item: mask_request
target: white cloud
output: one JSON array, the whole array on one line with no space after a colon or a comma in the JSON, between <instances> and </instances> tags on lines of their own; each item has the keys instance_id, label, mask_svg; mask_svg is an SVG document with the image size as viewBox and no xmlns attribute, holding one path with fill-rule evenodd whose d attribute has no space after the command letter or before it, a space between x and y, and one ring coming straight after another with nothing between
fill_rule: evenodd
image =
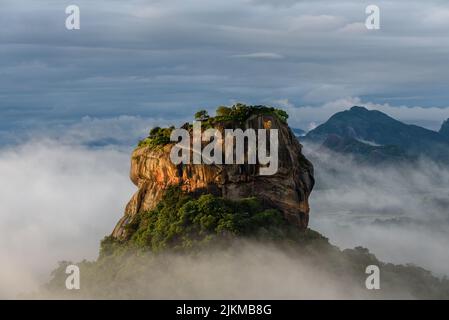
<instances>
[{"instance_id":1,"label":"white cloud","mask_svg":"<svg viewBox=\"0 0 449 320\"><path fill-rule=\"evenodd\" d=\"M449 26L449 8L445 7L440 7L438 8L433 8L427 11L430 11L425 14L425 15L423 19L423 24L431 28L440 28L447 29Z\"/></svg>"},{"instance_id":2,"label":"white cloud","mask_svg":"<svg viewBox=\"0 0 449 320\"><path fill-rule=\"evenodd\" d=\"M267 60L274 60L281 59L285 58L281 55L276 53L266 52L255 52L257 53L239 54L230 56L233 58L258 59Z\"/></svg>"},{"instance_id":3,"label":"white cloud","mask_svg":"<svg viewBox=\"0 0 449 320\"><path fill-rule=\"evenodd\" d=\"M311 226L329 237L333 243L343 248L361 245L368 248L381 260L401 264L412 263L441 274L449 275L449 236L448 203L449 168L434 163L427 159L411 164L403 163L396 165L377 167L361 165L347 157L332 153L328 153L306 144L305 153L314 162L317 184L310 198L311 210Z\"/></svg>"},{"instance_id":4,"label":"white cloud","mask_svg":"<svg viewBox=\"0 0 449 320\"><path fill-rule=\"evenodd\" d=\"M109 234L123 212L125 204L135 189L128 177L129 165L129 153L109 148L93 150L71 144L66 145L54 140L32 140L22 145L0 150L0 213L0 261L1 265L0 280L0 298L12 298L18 293L31 291L46 280L58 260L78 260L86 258L95 258L98 252L99 242L105 235Z\"/></svg>"},{"instance_id":5,"label":"white cloud","mask_svg":"<svg viewBox=\"0 0 449 320\"><path fill-rule=\"evenodd\" d=\"M295 105L288 100L290 99L277 99L279 100L274 100L273 103L277 106L279 106L285 108L293 108L294 106Z\"/></svg>"},{"instance_id":6,"label":"white cloud","mask_svg":"<svg viewBox=\"0 0 449 320\"><path fill-rule=\"evenodd\" d=\"M297 17L291 17L288 22L290 31L312 32L317 31L334 31L344 26L346 20L342 17L329 15L301 15Z\"/></svg>"},{"instance_id":7,"label":"white cloud","mask_svg":"<svg viewBox=\"0 0 449 320\"><path fill-rule=\"evenodd\" d=\"M316 123L312 121L313 122L310 122L307 128L308 131L310 131L316 128L317 126L317 124Z\"/></svg>"},{"instance_id":8,"label":"white cloud","mask_svg":"<svg viewBox=\"0 0 449 320\"><path fill-rule=\"evenodd\" d=\"M83 117L78 121L70 124L56 124L44 127L40 126L33 126L26 131L20 133L20 137L16 137L15 142L22 142L30 139L39 141L52 140L57 141L63 145L84 145L93 146L116 145L122 147L127 150L132 146L136 145L139 139L146 137L150 129L155 126L164 126L175 123L177 124L183 121L174 119L170 121L163 119L147 118L136 116L123 115L115 117L99 118L87 116Z\"/></svg>"},{"instance_id":9,"label":"white cloud","mask_svg":"<svg viewBox=\"0 0 449 320\"><path fill-rule=\"evenodd\" d=\"M354 23L349 23L338 29L338 32L352 34L362 34L368 32L368 30L363 22L352 22Z\"/></svg>"}]
</instances>

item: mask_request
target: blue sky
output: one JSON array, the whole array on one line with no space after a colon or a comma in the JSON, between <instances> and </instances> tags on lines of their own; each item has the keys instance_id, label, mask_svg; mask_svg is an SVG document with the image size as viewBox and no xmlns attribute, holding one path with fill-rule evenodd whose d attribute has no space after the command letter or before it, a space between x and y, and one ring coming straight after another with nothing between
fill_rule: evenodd
<instances>
[{"instance_id":1,"label":"blue sky","mask_svg":"<svg viewBox=\"0 0 449 320\"><path fill-rule=\"evenodd\" d=\"M294 124L303 127L322 120L322 106L346 101L400 108L397 117L437 129L443 118L448 118L449 94L449 6L446 1L373 1L381 8L381 30L369 31L364 27L366 1L294 1L257 0L201 1L197 0L147 1L140 0L118 1L1 0L0 10L0 130L4 133L76 122L86 116L103 119L124 115L169 120L188 118L198 107L212 110L217 106L238 101L254 104L279 105L292 111ZM81 12L81 29L76 31L65 30L65 7L71 4L79 5ZM307 116L302 119L301 111L308 107ZM408 112L412 107L419 107L420 112Z\"/></svg>"}]
</instances>

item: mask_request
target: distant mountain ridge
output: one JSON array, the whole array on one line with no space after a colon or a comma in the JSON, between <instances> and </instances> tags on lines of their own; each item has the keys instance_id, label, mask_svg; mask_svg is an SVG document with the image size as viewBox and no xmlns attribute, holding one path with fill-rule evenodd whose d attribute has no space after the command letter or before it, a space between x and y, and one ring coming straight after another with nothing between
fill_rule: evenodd
<instances>
[{"instance_id":1,"label":"distant mountain ridge","mask_svg":"<svg viewBox=\"0 0 449 320\"><path fill-rule=\"evenodd\" d=\"M449 139L449 119L448 119L444 122L443 122L442 126L439 132L440 134L441 135L442 135L448 139Z\"/></svg>"},{"instance_id":2,"label":"distant mountain ridge","mask_svg":"<svg viewBox=\"0 0 449 320\"><path fill-rule=\"evenodd\" d=\"M328 148L337 152L379 157L385 159L413 158L424 155L436 160L449 163L449 124L446 120L439 132L434 131L417 126L403 123L377 110L369 110L363 107L355 106L348 110L336 113L326 122L307 133L305 140L321 144Z\"/></svg>"},{"instance_id":3,"label":"distant mountain ridge","mask_svg":"<svg viewBox=\"0 0 449 320\"><path fill-rule=\"evenodd\" d=\"M304 136L306 135L306 131L302 130L304 129L296 128L291 128L291 129L295 136L300 137Z\"/></svg>"},{"instance_id":4,"label":"distant mountain ridge","mask_svg":"<svg viewBox=\"0 0 449 320\"><path fill-rule=\"evenodd\" d=\"M329 149L338 153L345 154L350 154L358 162L372 164L381 164L387 162L398 162L406 160L412 160L412 157L408 155L402 148L393 145L379 146L366 143L353 138L345 138L332 134L322 143L321 148Z\"/></svg>"}]
</instances>

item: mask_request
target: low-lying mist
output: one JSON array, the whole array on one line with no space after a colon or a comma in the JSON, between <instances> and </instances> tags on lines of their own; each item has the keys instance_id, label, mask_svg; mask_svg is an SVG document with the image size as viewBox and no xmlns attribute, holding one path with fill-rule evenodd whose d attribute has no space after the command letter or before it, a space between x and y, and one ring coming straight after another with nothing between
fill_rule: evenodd
<instances>
[{"instance_id":1,"label":"low-lying mist","mask_svg":"<svg viewBox=\"0 0 449 320\"><path fill-rule=\"evenodd\" d=\"M135 189L129 178L129 164L132 145L147 134L148 128L152 125L160 125L164 121L141 117L122 116L102 119L86 117L73 124L23 130L20 136L15 136L14 143L9 145L0 145L0 298L15 298L19 293L33 291L41 284L49 279L50 271L55 268L59 260L71 260L94 259L98 256L99 242L104 236L110 233L115 224L122 215L125 206Z\"/></svg>"},{"instance_id":2,"label":"low-lying mist","mask_svg":"<svg viewBox=\"0 0 449 320\"><path fill-rule=\"evenodd\" d=\"M386 286L385 290L366 290L364 268L354 271L350 269L353 265L344 260L343 255L325 249L321 252L304 252L293 246L265 243L248 240L234 241L230 247L213 246L194 253L173 253L167 252L160 254L134 255L120 258L116 257L100 261L93 267L89 263L85 266L81 265L81 275L87 274L88 280L83 284L81 279L81 291L67 291L64 287L65 274L53 283L51 291L42 291L34 297L57 298L146 299L316 299L415 298L410 292L410 288L399 279L393 287ZM332 265L343 265L332 270Z\"/></svg>"},{"instance_id":3,"label":"low-lying mist","mask_svg":"<svg viewBox=\"0 0 449 320\"><path fill-rule=\"evenodd\" d=\"M80 261L84 259L96 259L100 240L109 233L122 214L125 205L135 189L128 177L130 148L108 144L110 134L98 129L102 144L76 143L83 137L71 134L63 139L39 137L16 145L0 148L0 264L0 298L15 298L20 293L36 291L39 285L47 281L51 272L61 260ZM449 169L423 159L417 163L370 167L358 164L348 158L325 152L318 153L306 145L305 154L314 162L317 184L311 196L310 227L320 232L341 248L352 248L359 245L369 248L380 260L397 263L414 263L442 275L449 274L449 189ZM367 293L362 279L343 279L320 268L305 257L257 243L246 243L233 252L214 251L195 256L168 255L153 261L153 265L142 265L146 270L145 278L155 290L148 293L142 288L142 297L197 298L362 298ZM132 290L140 284L134 283L127 290ZM124 119L131 127L134 120ZM82 130L90 130L88 122ZM136 137L124 139L137 141ZM125 278L122 285L128 285Z\"/></svg>"},{"instance_id":4,"label":"low-lying mist","mask_svg":"<svg viewBox=\"0 0 449 320\"><path fill-rule=\"evenodd\" d=\"M416 162L376 165L359 164L348 156L338 154L305 144L305 154L314 162L317 183L310 200L311 210L310 226L330 238L331 242L343 248L352 247L359 245L369 248L380 260L398 263L412 263L429 269L439 274L449 275L449 210L449 168L423 158Z\"/></svg>"},{"instance_id":5,"label":"low-lying mist","mask_svg":"<svg viewBox=\"0 0 449 320\"><path fill-rule=\"evenodd\" d=\"M129 153L112 148L92 149L77 145L66 145L54 140L34 140L21 145L0 150L0 271L0 298L14 298L18 293L32 290L48 279L50 271L57 266L57 261L67 259L79 260L97 258L100 239L111 231L115 223L122 214L123 208L134 189L128 178L129 163Z\"/></svg>"}]
</instances>

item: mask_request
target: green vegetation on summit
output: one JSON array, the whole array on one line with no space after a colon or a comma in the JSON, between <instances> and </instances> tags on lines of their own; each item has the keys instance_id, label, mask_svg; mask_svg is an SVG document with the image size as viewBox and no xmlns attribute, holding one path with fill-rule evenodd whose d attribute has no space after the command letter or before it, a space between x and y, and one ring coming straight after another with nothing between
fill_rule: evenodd
<instances>
[{"instance_id":1,"label":"green vegetation on summit","mask_svg":"<svg viewBox=\"0 0 449 320\"><path fill-rule=\"evenodd\" d=\"M204 129L212 128L219 124L229 123L233 123L240 125L246 121L251 115L272 115L277 116L283 123L287 123L288 115L284 110L260 105L253 106L249 106L241 103L237 103L230 107L224 106L219 106L216 110L216 117L211 117L206 110L201 110L195 113L195 121L201 121ZM161 147L170 143L170 135L175 126L170 126L172 127L164 128L156 127L151 130L148 137L138 142L138 147L147 146L151 148ZM191 124L186 124L182 127L191 127Z\"/></svg>"}]
</instances>

